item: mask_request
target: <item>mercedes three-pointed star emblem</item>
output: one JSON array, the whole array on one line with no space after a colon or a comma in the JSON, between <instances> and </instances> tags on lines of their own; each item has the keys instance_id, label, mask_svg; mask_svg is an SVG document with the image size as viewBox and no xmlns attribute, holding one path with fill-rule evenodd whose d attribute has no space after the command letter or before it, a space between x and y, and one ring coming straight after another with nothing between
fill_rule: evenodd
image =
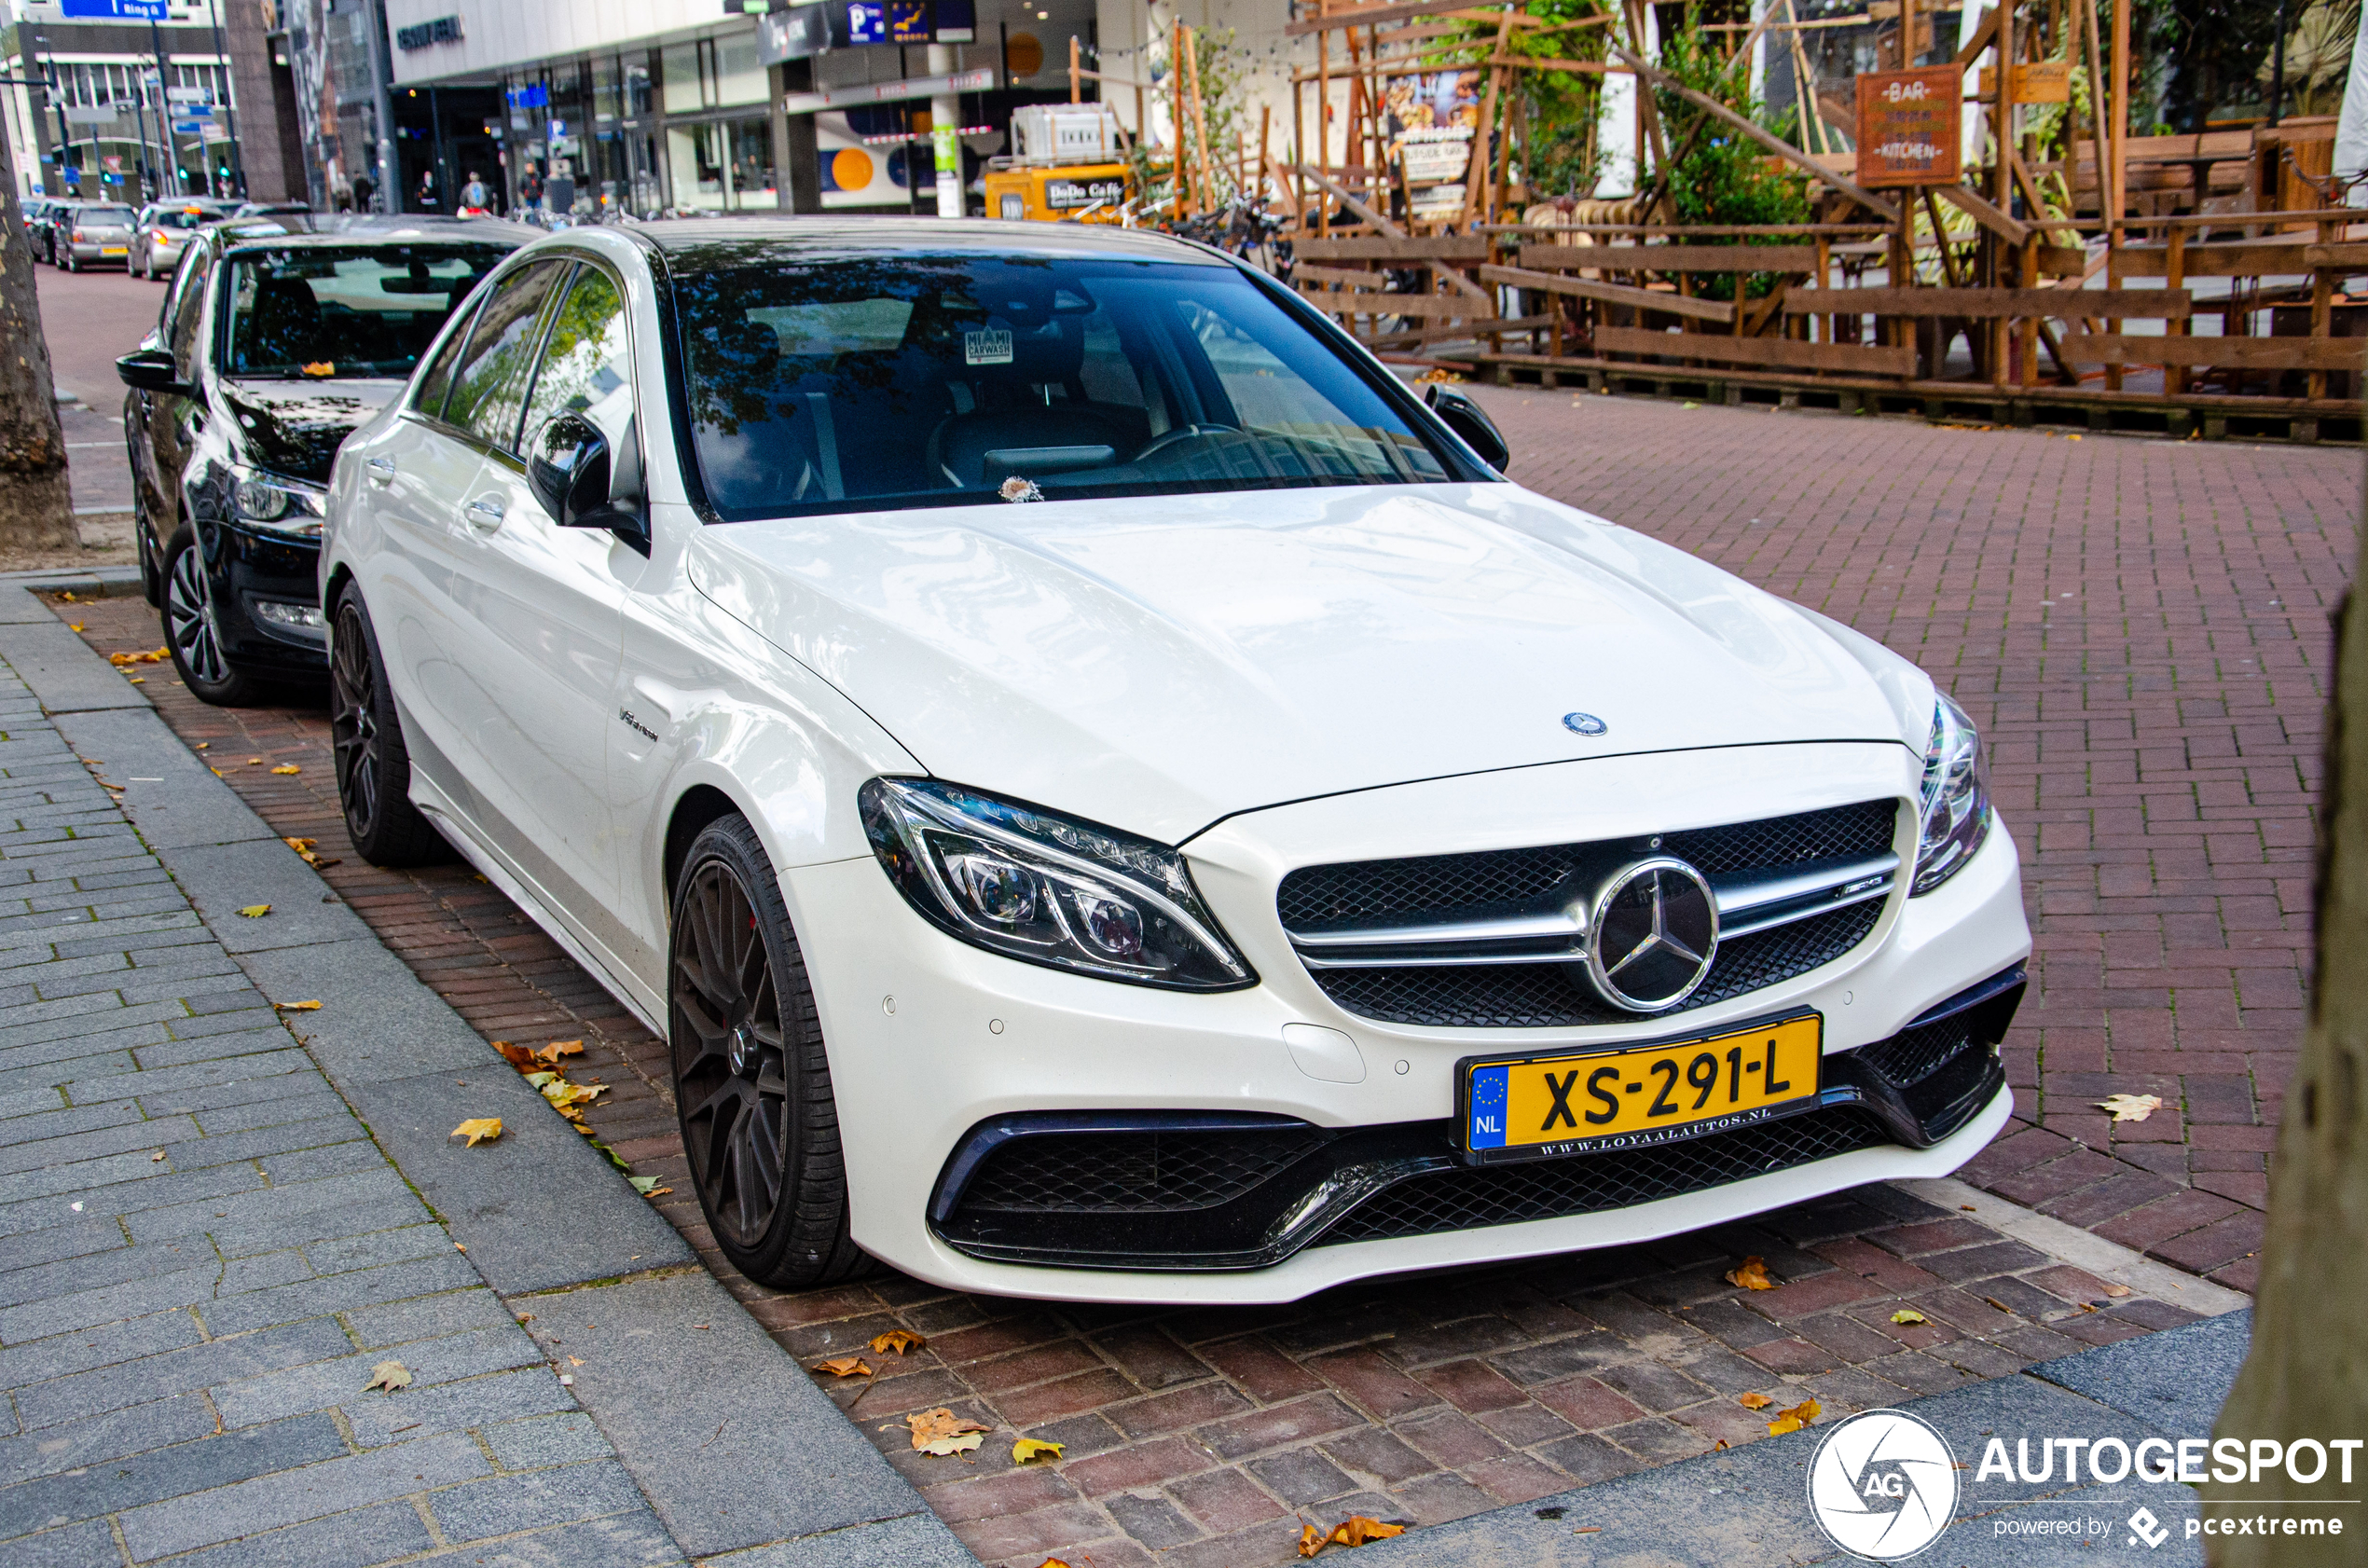
<instances>
[{"instance_id":1,"label":"mercedes three-pointed star emblem","mask_svg":"<svg viewBox=\"0 0 2368 1568\"><path fill-rule=\"evenodd\" d=\"M1598 991L1616 1006L1636 1012L1657 1012L1674 1006L1696 989L1707 974L1716 952L1718 928L1716 904L1708 884L1693 867L1674 858L1658 857L1624 866L1604 884L1593 901L1587 941L1587 969Z\"/></svg>"}]
</instances>

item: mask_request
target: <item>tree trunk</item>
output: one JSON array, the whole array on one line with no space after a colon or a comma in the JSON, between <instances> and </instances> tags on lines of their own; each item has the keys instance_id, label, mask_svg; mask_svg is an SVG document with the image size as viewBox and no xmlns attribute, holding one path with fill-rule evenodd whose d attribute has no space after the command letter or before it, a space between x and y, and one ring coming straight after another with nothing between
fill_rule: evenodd
<instances>
[{"instance_id":1,"label":"tree trunk","mask_svg":"<svg viewBox=\"0 0 2368 1568\"><path fill-rule=\"evenodd\" d=\"M2338 612L2335 683L2325 743L2315 899L2315 976L2309 1021L2273 1159L2271 1190L2250 1353L2216 1427L2219 1437L2330 1441L2361 1436L2361 1411L2368 1407L2368 1336L2359 1328L2362 1302L2368 1300L2368 1097L2363 1097L2363 1062L2368 1062L2368 602L2354 591ZM2206 1536L2208 1561L2218 1568L2327 1568L2361 1561L2368 1521L2355 1508L2259 1508L2273 1520L2312 1514L2345 1520L2341 1536L2237 1534ZM2343 1459L2330 1452L2326 1475L2315 1485L2297 1484L2281 1467L2263 1471L2259 1483L2207 1484L2205 1517L2241 1515L2246 1505L2278 1499L2356 1498L2368 1477L2355 1465L2350 1484L2341 1484Z\"/></svg>"},{"instance_id":2,"label":"tree trunk","mask_svg":"<svg viewBox=\"0 0 2368 1568\"><path fill-rule=\"evenodd\" d=\"M32 257L7 138L0 137L0 552L22 552L73 549L77 543L66 471L67 457L56 405L52 369L42 324Z\"/></svg>"}]
</instances>

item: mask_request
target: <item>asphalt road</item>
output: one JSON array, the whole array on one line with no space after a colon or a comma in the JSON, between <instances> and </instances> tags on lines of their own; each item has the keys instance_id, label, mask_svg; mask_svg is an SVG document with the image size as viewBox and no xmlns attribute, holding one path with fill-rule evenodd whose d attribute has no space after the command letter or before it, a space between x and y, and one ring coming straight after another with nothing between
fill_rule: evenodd
<instances>
[{"instance_id":1,"label":"asphalt road","mask_svg":"<svg viewBox=\"0 0 2368 1568\"><path fill-rule=\"evenodd\" d=\"M74 502L78 516L127 513L131 505L131 489L119 423L124 391L114 371L114 359L133 350L155 323L165 286L114 270L68 274L49 267L37 267L36 277L42 319L58 389L80 401L62 406Z\"/></svg>"}]
</instances>

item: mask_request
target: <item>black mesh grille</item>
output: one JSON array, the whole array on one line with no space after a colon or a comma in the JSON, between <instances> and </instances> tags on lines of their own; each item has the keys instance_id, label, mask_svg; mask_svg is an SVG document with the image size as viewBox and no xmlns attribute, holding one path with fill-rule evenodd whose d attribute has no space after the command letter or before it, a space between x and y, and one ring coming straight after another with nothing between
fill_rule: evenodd
<instances>
[{"instance_id":1,"label":"black mesh grille","mask_svg":"<svg viewBox=\"0 0 2368 1568\"><path fill-rule=\"evenodd\" d=\"M1460 919L1512 909L1554 907L1576 872L1608 851L1620 856L1647 853L1645 840L1337 864L1299 869L1284 878L1277 894L1281 923L1291 931L1315 931L1335 927ZM1760 821L1665 833L1659 852L1673 855L1711 875L1839 858L1873 856L1893 848L1898 805L1894 800L1878 800Z\"/></svg>"},{"instance_id":2,"label":"black mesh grille","mask_svg":"<svg viewBox=\"0 0 2368 1568\"><path fill-rule=\"evenodd\" d=\"M1863 1049L1856 1053L1884 1081L1902 1090L1925 1080L1949 1063L1973 1041L1975 1014L1969 1011L1921 1027L1907 1030L1882 1042Z\"/></svg>"},{"instance_id":3,"label":"black mesh grille","mask_svg":"<svg viewBox=\"0 0 2368 1568\"><path fill-rule=\"evenodd\" d=\"M961 1196L963 1210L997 1212L1156 1213L1213 1207L1246 1193L1332 1135L1313 1126L1271 1129L1048 1134L1012 1139L992 1153Z\"/></svg>"},{"instance_id":4,"label":"black mesh grille","mask_svg":"<svg viewBox=\"0 0 2368 1568\"><path fill-rule=\"evenodd\" d=\"M1543 1027L1637 1021L1637 1015L1616 1009L1599 997L1585 980L1555 965L1489 965L1466 967L1433 966L1310 971L1327 995L1348 1011L1381 1020L1412 1025L1463 1027ZM1722 942L1709 976L1671 1015L1723 1000L1786 980L1840 957L1867 938L1880 919L1883 903L1877 900Z\"/></svg>"},{"instance_id":5,"label":"black mesh grille","mask_svg":"<svg viewBox=\"0 0 2368 1568\"><path fill-rule=\"evenodd\" d=\"M1318 1245L1443 1233L1486 1226L1601 1212L1695 1191L1891 1142L1875 1120L1856 1108L1833 1107L1747 1129L1656 1148L1522 1163L1438 1171L1398 1182L1362 1204L1325 1234Z\"/></svg>"}]
</instances>

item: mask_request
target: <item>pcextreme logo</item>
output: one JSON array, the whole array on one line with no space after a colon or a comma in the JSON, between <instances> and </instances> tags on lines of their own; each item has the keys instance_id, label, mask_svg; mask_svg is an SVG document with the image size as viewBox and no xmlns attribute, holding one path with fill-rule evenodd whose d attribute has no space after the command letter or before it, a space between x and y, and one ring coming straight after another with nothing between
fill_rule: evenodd
<instances>
[{"instance_id":1,"label":"pcextreme logo","mask_svg":"<svg viewBox=\"0 0 2368 1568\"><path fill-rule=\"evenodd\" d=\"M1938 1432L1921 1419L1898 1410L1878 1409L1852 1416L1828 1431L1809 1466L1808 1495L1812 1516L1837 1547L1855 1556L1877 1561L1897 1561L1912 1557L1935 1543L1955 1514L1958 1498L1957 1471L1951 1451Z\"/></svg>"}]
</instances>

